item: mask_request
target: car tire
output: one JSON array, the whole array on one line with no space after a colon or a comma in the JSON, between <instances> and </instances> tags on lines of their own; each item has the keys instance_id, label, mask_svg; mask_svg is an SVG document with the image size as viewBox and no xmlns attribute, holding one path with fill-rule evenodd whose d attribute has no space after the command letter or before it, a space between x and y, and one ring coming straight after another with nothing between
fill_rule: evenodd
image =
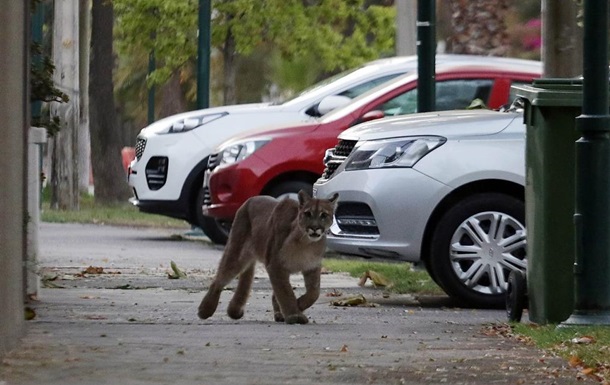
<instances>
[{"instance_id":1,"label":"car tire","mask_svg":"<svg viewBox=\"0 0 610 385\"><path fill-rule=\"evenodd\" d=\"M196 201L195 208L197 223L204 233L214 244L225 245L228 239L228 235L231 227L231 221L221 220L211 217L203 215L202 208L204 197L204 192L202 187L198 193Z\"/></svg>"},{"instance_id":2,"label":"car tire","mask_svg":"<svg viewBox=\"0 0 610 385\"><path fill-rule=\"evenodd\" d=\"M429 270L446 293L467 306L490 308L499 308L505 306L509 275L512 270L526 271L526 253L525 206L523 201L509 195L498 193L480 193L466 198L453 205L440 219L436 226L431 239Z\"/></svg>"},{"instance_id":3,"label":"car tire","mask_svg":"<svg viewBox=\"0 0 610 385\"><path fill-rule=\"evenodd\" d=\"M311 196L313 188L312 184L302 181L287 181L279 184L270 189L266 195L268 195L278 199L282 199L286 197L291 198L296 200L299 191L304 190Z\"/></svg>"},{"instance_id":4,"label":"car tire","mask_svg":"<svg viewBox=\"0 0 610 385\"><path fill-rule=\"evenodd\" d=\"M527 290L527 283L525 273L520 271L512 271L509 276L506 297L506 307L507 317L510 322L520 322L522 317L524 308L528 307Z\"/></svg>"}]
</instances>

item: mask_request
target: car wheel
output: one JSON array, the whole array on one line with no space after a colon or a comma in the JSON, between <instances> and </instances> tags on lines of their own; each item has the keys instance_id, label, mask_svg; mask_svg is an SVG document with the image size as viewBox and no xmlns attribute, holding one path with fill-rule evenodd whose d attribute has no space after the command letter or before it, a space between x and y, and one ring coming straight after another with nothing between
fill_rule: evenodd
<instances>
[{"instance_id":1,"label":"car wheel","mask_svg":"<svg viewBox=\"0 0 610 385\"><path fill-rule=\"evenodd\" d=\"M301 181L291 181L287 182L284 182L275 186L268 191L268 194L266 194L278 199L289 198L297 200L298 198L298 192L303 189L311 195L312 193L313 185L309 183Z\"/></svg>"},{"instance_id":2,"label":"car wheel","mask_svg":"<svg viewBox=\"0 0 610 385\"><path fill-rule=\"evenodd\" d=\"M526 249L525 206L523 201L507 195L498 193L487 193L474 195L458 202L441 217L432 236L429 266L432 275L439 281L440 285L448 294L469 306L480 307L504 307L509 275L512 270L526 271Z\"/></svg>"},{"instance_id":3,"label":"car wheel","mask_svg":"<svg viewBox=\"0 0 610 385\"><path fill-rule=\"evenodd\" d=\"M203 215L202 211L202 207L204 200L204 192L202 187L198 193L195 206L196 217L199 226L208 238L215 244L225 245L227 241L229 232L231 228L231 221L223 220L219 220L215 218Z\"/></svg>"},{"instance_id":4,"label":"car wheel","mask_svg":"<svg viewBox=\"0 0 610 385\"><path fill-rule=\"evenodd\" d=\"M512 322L520 322L522 317L524 308L527 307L527 285L525 273L521 271L513 271L509 274L506 298L506 308L508 320Z\"/></svg>"}]
</instances>

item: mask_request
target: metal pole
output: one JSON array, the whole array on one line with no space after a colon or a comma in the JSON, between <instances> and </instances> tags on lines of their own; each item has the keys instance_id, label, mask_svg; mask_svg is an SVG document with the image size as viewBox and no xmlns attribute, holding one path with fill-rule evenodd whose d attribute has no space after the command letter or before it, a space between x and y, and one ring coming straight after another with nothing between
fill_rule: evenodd
<instances>
[{"instance_id":1,"label":"metal pole","mask_svg":"<svg viewBox=\"0 0 610 385\"><path fill-rule=\"evenodd\" d=\"M582 115L576 118L576 126L583 136L576 142L576 187L575 231L576 251L574 268L575 282L575 309L571 317L561 325L610 325L610 136L610 127L608 77L608 41L607 34L598 32L608 30L608 1L584 0L583 78L583 100Z\"/></svg>"},{"instance_id":2,"label":"metal pole","mask_svg":"<svg viewBox=\"0 0 610 385\"><path fill-rule=\"evenodd\" d=\"M418 65L418 112L425 112L436 110L435 99L435 53L436 49L435 24L435 0L418 0L417 8L417 43Z\"/></svg>"},{"instance_id":3,"label":"metal pole","mask_svg":"<svg viewBox=\"0 0 610 385\"><path fill-rule=\"evenodd\" d=\"M211 21L211 0L199 0L199 24L198 43L197 88L197 109L209 108L210 69L210 59L211 45L210 41Z\"/></svg>"}]
</instances>

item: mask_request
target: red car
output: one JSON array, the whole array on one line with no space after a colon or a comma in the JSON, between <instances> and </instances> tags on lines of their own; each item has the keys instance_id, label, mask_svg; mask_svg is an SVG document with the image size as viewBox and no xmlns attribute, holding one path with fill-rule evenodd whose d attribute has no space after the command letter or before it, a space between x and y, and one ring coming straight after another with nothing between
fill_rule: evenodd
<instances>
[{"instance_id":1,"label":"red car","mask_svg":"<svg viewBox=\"0 0 610 385\"><path fill-rule=\"evenodd\" d=\"M338 135L344 130L359 123L388 116L417 113L417 72L412 72L365 93L346 106L331 112L307 124L255 132L234 138L224 143L218 152L210 156L204 184L204 199L203 214L208 217L203 230L213 242L224 244L226 241L231 222L238 208L249 198L256 195L268 195L276 197L289 196L303 189L311 192L313 183L320 177L324 169L323 160L326 149L335 147ZM542 68L540 62L517 59L473 56L472 62L436 65L436 110L464 109L478 98L490 108L496 109L512 101L511 85L517 83L528 83L541 76Z\"/></svg>"}]
</instances>

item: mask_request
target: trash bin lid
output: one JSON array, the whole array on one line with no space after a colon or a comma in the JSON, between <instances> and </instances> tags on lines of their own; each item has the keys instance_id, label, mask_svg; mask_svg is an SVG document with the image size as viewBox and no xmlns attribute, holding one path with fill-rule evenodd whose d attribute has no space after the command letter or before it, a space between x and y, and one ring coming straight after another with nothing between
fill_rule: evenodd
<instances>
[{"instance_id":1,"label":"trash bin lid","mask_svg":"<svg viewBox=\"0 0 610 385\"><path fill-rule=\"evenodd\" d=\"M517 96L528 99L531 104L538 106L555 106L578 107L582 107L582 90L583 78L543 78L541 79L535 79L531 85L513 85L512 87L516 92Z\"/></svg>"}]
</instances>

